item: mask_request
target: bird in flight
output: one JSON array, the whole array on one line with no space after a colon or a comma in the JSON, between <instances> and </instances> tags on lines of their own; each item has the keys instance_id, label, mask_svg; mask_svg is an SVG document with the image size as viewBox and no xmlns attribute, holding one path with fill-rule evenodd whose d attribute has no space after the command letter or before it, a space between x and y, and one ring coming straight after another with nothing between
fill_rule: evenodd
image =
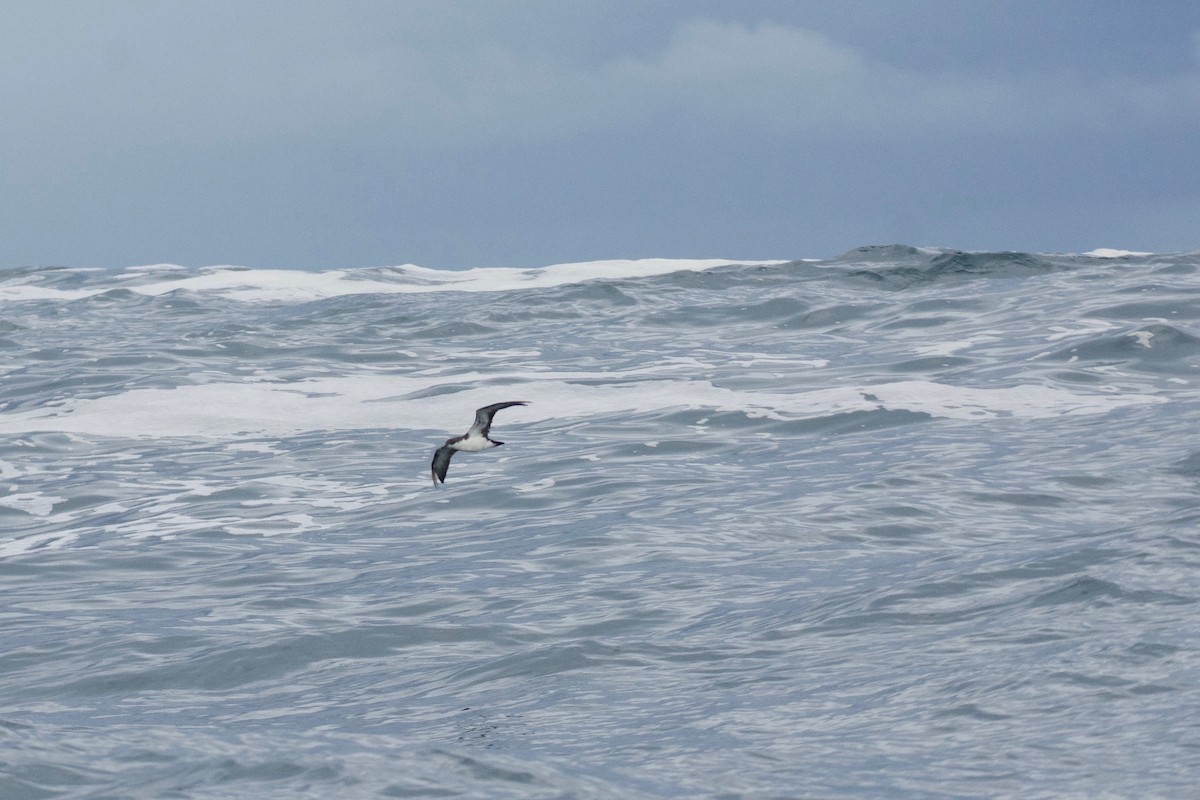
<instances>
[{"instance_id":1,"label":"bird in flight","mask_svg":"<svg viewBox=\"0 0 1200 800\"><path fill-rule=\"evenodd\" d=\"M434 487L444 482L451 458L456 451L478 452L499 446L503 444L488 437L493 417L497 411L513 406L527 405L528 401L510 401L492 404L477 410L474 422L466 434L448 439L443 446L435 451L431 466Z\"/></svg>"}]
</instances>

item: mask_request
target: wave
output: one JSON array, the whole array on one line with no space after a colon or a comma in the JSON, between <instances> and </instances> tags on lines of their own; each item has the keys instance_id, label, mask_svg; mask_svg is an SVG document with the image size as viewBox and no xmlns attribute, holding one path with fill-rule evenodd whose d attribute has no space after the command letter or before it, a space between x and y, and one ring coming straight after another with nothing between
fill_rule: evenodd
<instances>
[{"instance_id":1,"label":"wave","mask_svg":"<svg viewBox=\"0 0 1200 800\"><path fill-rule=\"evenodd\" d=\"M852 268L847 274L854 278L864 279L893 288L901 288L948 279L989 276L996 277L1015 277L1040 274L1075 268L1076 264L1056 260L1051 257L1023 252L973 252L893 245L893 246L858 248L828 263Z\"/></svg>"},{"instance_id":2,"label":"wave","mask_svg":"<svg viewBox=\"0 0 1200 800\"><path fill-rule=\"evenodd\" d=\"M496 292L548 288L600 279L611 280L648 277L684 271L701 271L734 264L767 265L786 263L782 261L744 261L725 259L659 259L613 260L558 264L539 268L478 268L458 271L431 269L410 264L392 267L311 271L218 266L193 271L173 265L157 265L127 269L113 273L87 270L99 285L80 285L76 278L81 271L55 269L41 270L13 270L0 274L0 301L80 300L120 289L145 296L160 296L176 292L190 292L211 294L243 302L304 302L357 294L405 294L439 292Z\"/></svg>"},{"instance_id":3,"label":"wave","mask_svg":"<svg viewBox=\"0 0 1200 800\"><path fill-rule=\"evenodd\" d=\"M754 275L779 271L793 277L845 277L868 280L896 288L948 278L1027 275L1077 268L1080 264L1136 260L1152 263L1161 256L1134 251L1102 249L1074 255L1013 252L979 252L900 245L858 247L831 259L758 260L657 258L604 260L558 264L535 268L484 267L464 270L441 270L412 265L315 271L218 266L192 269L166 263L117 270L25 267L0 271L0 302L75 301L106 295L115 302L132 296L159 297L199 294L248 303L299 303L363 294L409 294L443 292L505 292L562 287L597 281L610 282L672 276L684 286L707 288L712 275L732 268ZM1169 261L1174 269L1200 265L1200 256Z\"/></svg>"},{"instance_id":4,"label":"wave","mask_svg":"<svg viewBox=\"0 0 1200 800\"><path fill-rule=\"evenodd\" d=\"M1143 369L1178 368L1192 372L1194 359L1200 354L1200 339L1175 326L1162 323L1153 323L1140 326L1133 330L1095 336L1047 354L1045 358L1069 363L1084 362L1115 363L1128 363Z\"/></svg>"}]
</instances>

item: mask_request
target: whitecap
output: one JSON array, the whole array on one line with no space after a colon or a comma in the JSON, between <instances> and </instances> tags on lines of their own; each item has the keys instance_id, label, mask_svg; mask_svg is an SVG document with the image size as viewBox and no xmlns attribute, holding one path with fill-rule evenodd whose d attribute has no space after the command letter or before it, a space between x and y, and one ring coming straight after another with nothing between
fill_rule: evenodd
<instances>
[{"instance_id":1,"label":"whitecap","mask_svg":"<svg viewBox=\"0 0 1200 800\"><path fill-rule=\"evenodd\" d=\"M1134 251L1108 248L1098 248L1082 254L1082 255L1095 258L1110 258L1139 257L1155 255L1151 252Z\"/></svg>"},{"instance_id":2,"label":"whitecap","mask_svg":"<svg viewBox=\"0 0 1200 800\"><path fill-rule=\"evenodd\" d=\"M622 279L648 277L682 271L701 271L729 265L771 265L789 262L778 260L693 259L648 258L565 263L536 268L487 267L462 270L439 270L409 264L386 268L309 271L286 269L254 269L224 266L167 275L165 280L152 280L140 284L130 283L131 278L145 281L151 272L180 270L167 264L133 268L113 275L122 287L141 295L158 296L179 290L210 294L243 302L304 302L356 294L395 294L451 291L490 292L553 287L598 279ZM23 283L0 284L0 300L77 300L107 292L112 285L66 290Z\"/></svg>"},{"instance_id":3,"label":"whitecap","mask_svg":"<svg viewBox=\"0 0 1200 800\"><path fill-rule=\"evenodd\" d=\"M1116 408L1166 401L1156 396L1115 390L1086 393L1039 385L986 388L964 387L930 381L904 381L793 392L768 392L721 387L707 380L647 379L612 372L516 373L509 388L485 385L441 395L433 403L424 393L445 386L479 383L483 376L473 373L432 376L387 376L374 373L286 382L252 381L181 386L173 389L138 389L94 399L71 399L52 409L36 409L0 414L0 433L62 432L111 437L262 439L318 430L390 429L447 431L459 429L477 408L495 401L498 395L535 399L534 404L506 411L505 425L613 414L650 413L679 408L742 413L755 418L788 419L877 409L904 410L957 419L1009 416L1032 418L1106 413Z\"/></svg>"}]
</instances>

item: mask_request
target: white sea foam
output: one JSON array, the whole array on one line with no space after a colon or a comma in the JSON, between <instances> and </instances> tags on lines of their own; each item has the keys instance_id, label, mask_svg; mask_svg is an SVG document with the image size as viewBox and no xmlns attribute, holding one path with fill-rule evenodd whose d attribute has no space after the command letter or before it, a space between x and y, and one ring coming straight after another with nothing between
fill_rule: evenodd
<instances>
[{"instance_id":1,"label":"white sea foam","mask_svg":"<svg viewBox=\"0 0 1200 800\"><path fill-rule=\"evenodd\" d=\"M614 414L651 413L678 407L727 412L742 412L751 417L785 419L875 409L906 410L955 419L1034 418L1103 413L1126 406L1160 402L1155 396L1117 391L1082 393L1038 385L991 388L962 387L929 381L905 381L789 393L731 389L703 380L637 378L634 374L624 381L612 373L530 373L514 376L511 387L482 386L428 399L425 392L449 384L476 383L484 377L473 373L448 376L391 376L365 374L288 382L252 381L184 386L173 389L139 389L100 398L68 400L54 408L0 414L0 433L9 434L49 431L116 437L197 437L220 438L278 437L319 430L381 429L455 431L466 426L476 408L496 400L497 396L536 400L533 405L506 410L505 423L516 424Z\"/></svg>"},{"instance_id":2,"label":"white sea foam","mask_svg":"<svg viewBox=\"0 0 1200 800\"><path fill-rule=\"evenodd\" d=\"M1127 334L1136 341L1141 346L1150 350L1153 346L1152 341L1154 337L1154 333L1150 331L1135 331Z\"/></svg>"},{"instance_id":3,"label":"white sea foam","mask_svg":"<svg viewBox=\"0 0 1200 800\"><path fill-rule=\"evenodd\" d=\"M0 301L7 301L14 302L48 300L66 302L81 299L102 293L108 289L86 289L66 290L24 283L7 283L0 286Z\"/></svg>"},{"instance_id":4,"label":"white sea foam","mask_svg":"<svg viewBox=\"0 0 1200 800\"><path fill-rule=\"evenodd\" d=\"M1097 258L1119 258L1126 257L1149 256L1154 254L1150 252L1133 251L1107 248L1098 248L1083 254L1085 256Z\"/></svg>"},{"instance_id":5,"label":"white sea foam","mask_svg":"<svg viewBox=\"0 0 1200 800\"><path fill-rule=\"evenodd\" d=\"M386 280L368 277L363 272L348 270L302 273L289 270L260 270L214 269L197 276L139 287L133 290L148 294L160 294L180 288L213 293L245 302L281 301L294 302L363 293L422 293L444 291L488 292L551 287L597 279L615 279L645 277L682 271L699 271L732 264L773 264L781 261L742 261L723 259L641 259L637 260L613 260L560 264L539 268L479 268L457 271L431 269L413 265L394 266L386 275Z\"/></svg>"},{"instance_id":6,"label":"white sea foam","mask_svg":"<svg viewBox=\"0 0 1200 800\"><path fill-rule=\"evenodd\" d=\"M950 356L963 350L969 349L982 339L971 340L940 342L916 346L912 349L914 353L921 356L928 357Z\"/></svg>"},{"instance_id":7,"label":"white sea foam","mask_svg":"<svg viewBox=\"0 0 1200 800\"><path fill-rule=\"evenodd\" d=\"M431 269L409 264L381 270L345 270L307 271L280 269L251 269L235 267L209 267L193 273L171 265L132 268L114 276L120 287L143 295L156 296L179 290L211 294L243 302L303 302L354 294L426 293L447 291L490 292L552 287L598 279L618 279L646 277L683 271L699 271L736 264L756 265L779 264L786 261L750 261L731 259L653 259L611 260L559 264L537 268L477 268L458 271ZM0 301L77 300L103 293L114 286L73 289L60 289L20 280L0 285ZM146 280L147 273L178 272L160 280L137 284L131 280Z\"/></svg>"},{"instance_id":8,"label":"white sea foam","mask_svg":"<svg viewBox=\"0 0 1200 800\"><path fill-rule=\"evenodd\" d=\"M36 473L41 470L32 469L27 467L17 465L7 461L0 460L0 480L8 480Z\"/></svg>"},{"instance_id":9,"label":"white sea foam","mask_svg":"<svg viewBox=\"0 0 1200 800\"><path fill-rule=\"evenodd\" d=\"M1113 323L1101 320L1089 320L1074 320L1068 325L1052 325L1047 328L1052 333L1044 338L1048 341L1058 341L1079 336L1093 336L1118 327Z\"/></svg>"},{"instance_id":10,"label":"white sea foam","mask_svg":"<svg viewBox=\"0 0 1200 800\"><path fill-rule=\"evenodd\" d=\"M41 549L57 549L66 547L78 540L78 536L73 533L52 532L48 533L37 534L0 541L0 560Z\"/></svg>"},{"instance_id":11,"label":"white sea foam","mask_svg":"<svg viewBox=\"0 0 1200 800\"><path fill-rule=\"evenodd\" d=\"M56 504L64 501L64 498L48 495L36 491L30 492L0 495L0 506L14 509L35 516L43 517L49 515Z\"/></svg>"}]
</instances>

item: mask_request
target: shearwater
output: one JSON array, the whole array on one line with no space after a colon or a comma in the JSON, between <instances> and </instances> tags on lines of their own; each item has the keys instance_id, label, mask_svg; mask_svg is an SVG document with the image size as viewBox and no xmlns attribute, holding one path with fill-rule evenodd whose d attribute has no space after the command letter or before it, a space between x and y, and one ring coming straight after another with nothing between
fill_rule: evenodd
<instances>
[{"instance_id":1,"label":"shearwater","mask_svg":"<svg viewBox=\"0 0 1200 800\"><path fill-rule=\"evenodd\" d=\"M451 458L456 451L471 452L478 452L505 444L492 439L488 436L494 415L497 411L511 406L528 405L528 401L507 401L493 404L477 409L474 422L466 434L448 439L443 446L435 451L431 466L434 487L444 482Z\"/></svg>"}]
</instances>

